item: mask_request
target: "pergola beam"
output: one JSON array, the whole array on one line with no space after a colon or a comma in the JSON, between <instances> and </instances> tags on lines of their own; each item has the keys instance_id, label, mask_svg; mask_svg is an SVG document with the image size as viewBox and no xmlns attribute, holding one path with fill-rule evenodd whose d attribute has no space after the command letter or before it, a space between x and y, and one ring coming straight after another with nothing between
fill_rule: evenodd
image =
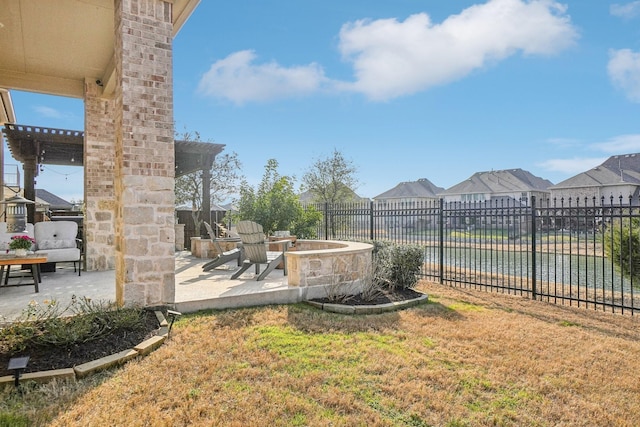
<instances>
[{"instance_id":1,"label":"pergola beam","mask_svg":"<svg viewBox=\"0 0 640 427\"><path fill-rule=\"evenodd\" d=\"M6 124L2 130L13 158L23 164L25 198L35 201L35 179L38 175L39 165L84 166L84 132L75 130L68 130L16 124ZM212 166L216 156L224 150L225 144L185 141L175 141L175 177L198 171L203 171L204 180L203 189L203 216L210 211L210 194L209 179ZM28 213L28 222L34 222L35 212L32 208Z\"/></svg>"}]
</instances>

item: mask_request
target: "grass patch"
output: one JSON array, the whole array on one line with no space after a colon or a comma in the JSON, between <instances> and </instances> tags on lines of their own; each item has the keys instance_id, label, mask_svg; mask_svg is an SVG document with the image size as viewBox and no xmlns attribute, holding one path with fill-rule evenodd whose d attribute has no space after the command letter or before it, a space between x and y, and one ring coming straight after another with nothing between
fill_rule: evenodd
<instances>
[{"instance_id":1,"label":"grass patch","mask_svg":"<svg viewBox=\"0 0 640 427\"><path fill-rule=\"evenodd\" d=\"M451 304L448 304L447 307L452 310L460 312L473 311L482 311L485 309L482 306L462 301L458 301Z\"/></svg>"},{"instance_id":2,"label":"grass patch","mask_svg":"<svg viewBox=\"0 0 640 427\"><path fill-rule=\"evenodd\" d=\"M504 295L454 289L434 284L420 283L419 289L431 295L438 294L437 303L425 304L401 311L376 315L352 316L323 312L304 305L272 306L184 315L174 325L170 340L146 358L130 362L104 377L59 384L54 392L36 384L26 385L23 396L10 387L0 391L0 417L26 417L31 425L66 426L103 425L140 425L401 426L640 425L640 385L630 372L635 372L635 361L627 355L640 353L640 331L638 319L542 303ZM581 327L568 329L566 321Z\"/></svg>"},{"instance_id":3,"label":"grass patch","mask_svg":"<svg viewBox=\"0 0 640 427\"><path fill-rule=\"evenodd\" d=\"M573 327L580 326L579 323L574 322L565 320L563 320L559 322L559 325L565 327Z\"/></svg>"}]
</instances>

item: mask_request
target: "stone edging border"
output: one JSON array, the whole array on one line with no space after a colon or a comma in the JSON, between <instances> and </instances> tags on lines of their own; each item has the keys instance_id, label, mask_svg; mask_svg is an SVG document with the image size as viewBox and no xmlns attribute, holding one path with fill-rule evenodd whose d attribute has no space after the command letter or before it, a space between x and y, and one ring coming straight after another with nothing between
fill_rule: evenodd
<instances>
[{"instance_id":1,"label":"stone edging border","mask_svg":"<svg viewBox=\"0 0 640 427\"><path fill-rule=\"evenodd\" d=\"M423 294L422 296L408 300L375 305L350 305L346 304L324 303L313 301L304 301L308 304L325 311L341 314L354 314L358 315L365 314L375 314L398 310L418 305L429 299L427 294Z\"/></svg>"},{"instance_id":2,"label":"stone edging border","mask_svg":"<svg viewBox=\"0 0 640 427\"><path fill-rule=\"evenodd\" d=\"M140 343L132 348L79 365L71 368L25 373L20 376L20 381L34 381L42 383L55 379L77 379L85 377L99 371L115 366L120 365L136 357L144 357L159 347L168 338L169 328L168 322L161 311L153 310L159 322L159 329L156 335ZM15 380L14 376L4 376L0 378L0 386L7 384L13 384Z\"/></svg>"}]
</instances>

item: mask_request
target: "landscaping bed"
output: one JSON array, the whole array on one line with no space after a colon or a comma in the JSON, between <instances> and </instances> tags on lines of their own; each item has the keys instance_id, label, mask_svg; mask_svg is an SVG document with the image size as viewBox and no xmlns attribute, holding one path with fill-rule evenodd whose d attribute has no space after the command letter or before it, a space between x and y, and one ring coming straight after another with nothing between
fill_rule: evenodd
<instances>
[{"instance_id":1,"label":"landscaping bed","mask_svg":"<svg viewBox=\"0 0 640 427\"><path fill-rule=\"evenodd\" d=\"M44 344L45 341L56 341L57 338L47 339L45 330L38 331L30 338L24 340L18 351L9 349L13 344L8 343L15 338L0 334L0 376L13 375L7 369L10 359L15 357L26 356L30 357L27 367L24 372L33 372L69 368L126 350L153 336L159 327L158 319L153 311L139 309L137 321L118 326L108 325L109 316L106 312L101 314L97 319L93 319L94 323L99 323L104 332L92 339L82 338L78 335L77 340L73 340L69 335L63 339L72 342ZM73 328L69 327L69 334L73 333Z\"/></svg>"},{"instance_id":2,"label":"landscaping bed","mask_svg":"<svg viewBox=\"0 0 640 427\"><path fill-rule=\"evenodd\" d=\"M314 302L323 303L341 304L358 306L365 305L379 305L415 299L424 295L424 294L413 289L409 288L396 288L394 289L387 289L381 290L379 294L372 298L366 298L361 294L352 295L347 297L343 300L339 301L326 297L309 300Z\"/></svg>"}]
</instances>

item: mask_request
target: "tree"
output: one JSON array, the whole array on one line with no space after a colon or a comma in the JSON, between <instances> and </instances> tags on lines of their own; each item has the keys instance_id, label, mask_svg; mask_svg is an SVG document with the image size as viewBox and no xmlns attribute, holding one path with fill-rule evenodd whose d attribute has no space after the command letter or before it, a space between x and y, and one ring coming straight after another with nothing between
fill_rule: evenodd
<instances>
[{"instance_id":1,"label":"tree","mask_svg":"<svg viewBox=\"0 0 640 427\"><path fill-rule=\"evenodd\" d=\"M237 153L233 152L216 156L212 164L210 172L210 203L214 204L223 202L233 195L237 194L242 180L241 169L241 165ZM203 171L198 171L178 177L175 181L175 190L176 204L185 204L192 206L192 217L197 231L200 230L203 222L202 213ZM199 133L184 132L179 139L194 142L203 142L200 137Z\"/></svg>"},{"instance_id":2,"label":"tree","mask_svg":"<svg viewBox=\"0 0 640 427\"><path fill-rule=\"evenodd\" d=\"M313 202L334 205L340 203L352 202L356 200L357 196L353 189L357 186L357 179L355 178L356 168L351 161L346 160L339 150L334 149L332 156L321 159L316 159L302 178L303 186L313 195ZM331 236L335 236L338 229L346 225L343 218L330 215L327 220L329 227Z\"/></svg>"},{"instance_id":3,"label":"tree","mask_svg":"<svg viewBox=\"0 0 640 427\"><path fill-rule=\"evenodd\" d=\"M353 201L355 194L354 190L357 186L358 182L355 176L357 169L352 162L345 159L341 152L335 149L331 157L316 159L304 175L302 179L303 186L313 195L316 202L328 203L332 204L336 203Z\"/></svg>"},{"instance_id":4,"label":"tree","mask_svg":"<svg viewBox=\"0 0 640 427\"><path fill-rule=\"evenodd\" d=\"M236 219L254 221L262 225L267 236L278 230L287 230L300 238L309 238L315 236L315 227L321 217L319 212L312 210L307 212L303 209L298 197L294 191L294 183L292 177L282 176L277 172L278 162L274 159L269 159L267 163L263 177L257 189L253 189L245 180L240 190L240 199L237 206L238 212Z\"/></svg>"}]
</instances>

